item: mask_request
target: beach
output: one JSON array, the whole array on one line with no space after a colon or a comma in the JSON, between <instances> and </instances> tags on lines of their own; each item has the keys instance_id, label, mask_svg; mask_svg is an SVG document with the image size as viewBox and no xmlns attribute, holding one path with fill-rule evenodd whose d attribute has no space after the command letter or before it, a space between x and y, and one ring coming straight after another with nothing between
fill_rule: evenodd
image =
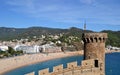
<instances>
[{"instance_id":1,"label":"beach","mask_svg":"<svg viewBox=\"0 0 120 75\"><path fill-rule=\"evenodd\" d=\"M105 53L111 53L120 52L120 50L105 50Z\"/></svg>"},{"instance_id":2,"label":"beach","mask_svg":"<svg viewBox=\"0 0 120 75\"><path fill-rule=\"evenodd\" d=\"M2 75L6 72L11 71L9 70L13 70L17 68L29 65L37 63L46 61L54 59L66 57L78 55L83 55L83 50L81 51L67 52L52 53L46 54L41 53L37 54L27 54L19 56L9 58L1 59L0 60L0 75ZM120 52L120 50L115 51L117 50L106 50L106 53L109 53Z\"/></svg>"},{"instance_id":3,"label":"beach","mask_svg":"<svg viewBox=\"0 0 120 75\"><path fill-rule=\"evenodd\" d=\"M76 51L74 52L67 52L53 53L45 54L41 53L37 54L27 54L20 56L12 57L10 58L0 59L0 75L4 74L4 73L17 68L25 66L32 64L38 63L39 62L43 62L48 60L60 58L72 56L78 55L82 55L83 53L83 51Z\"/></svg>"}]
</instances>

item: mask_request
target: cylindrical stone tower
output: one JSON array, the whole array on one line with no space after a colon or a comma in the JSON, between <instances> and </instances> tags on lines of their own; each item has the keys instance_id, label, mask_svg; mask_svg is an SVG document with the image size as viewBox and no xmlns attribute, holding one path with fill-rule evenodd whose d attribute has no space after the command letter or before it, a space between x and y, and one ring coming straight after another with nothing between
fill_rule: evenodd
<instances>
[{"instance_id":1,"label":"cylindrical stone tower","mask_svg":"<svg viewBox=\"0 0 120 75\"><path fill-rule=\"evenodd\" d=\"M105 69L105 42L107 37L107 33L85 33L83 34L84 48L84 60L93 59L95 60L95 65L94 63L95 67L101 68L100 69L101 75L105 75L105 71L104 73Z\"/></svg>"}]
</instances>

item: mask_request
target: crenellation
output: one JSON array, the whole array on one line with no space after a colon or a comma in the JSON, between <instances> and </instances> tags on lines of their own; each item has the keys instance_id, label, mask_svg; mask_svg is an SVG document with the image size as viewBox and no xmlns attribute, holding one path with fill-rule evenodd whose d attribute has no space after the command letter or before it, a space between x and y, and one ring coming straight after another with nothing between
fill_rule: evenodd
<instances>
[{"instance_id":1,"label":"crenellation","mask_svg":"<svg viewBox=\"0 0 120 75\"><path fill-rule=\"evenodd\" d=\"M49 71L48 67L47 69L40 70L38 75L105 75L105 71L104 73L105 69L105 42L107 38L107 34L105 33L85 33L83 34L84 48L84 59L81 64L81 66L79 66L76 64L80 62L73 62L67 63L67 68L64 69L63 66L63 64L53 67L53 72L49 72ZM34 71L33 73L26 74L29 75L34 75Z\"/></svg>"},{"instance_id":2,"label":"crenellation","mask_svg":"<svg viewBox=\"0 0 120 75\"><path fill-rule=\"evenodd\" d=\"M30 72L32 73L24 74L27 75L35 75L35 72Z\"/></svg>"},{"instance_id":3,"label":"crenellation","mask_svg":"<svg viewBox=\"0 0 120 75\"><path fill-rule=\"evenodd\" d=\"M94 59L88 59L90 60L86 60L82 61L82 67L86 67L93 68L94 66Z\"/></svg>"},{"instance_id":4,"label":"crenellation","mask_svg":"<svg viewBox=\"0 0 120 75\"><path fill-rule=\"evenodd\" d=\"M63 65L64 64L53 67L53 72L58 72L63 70Z\"/></svg>"},{"instance_id":5,"label":"crenellation","mask_svg":"<svg viewBox=\"0 0 120 75\"><path fill-rule=\"evenodd\" d=\"M49 72L49 68L45 69L39 71L39 75L50 75Z\"/></svg>"},{"instance_id":6,"label":"crenellation","mask_svg":"<svg viewBox=\"0 0 120 75\"><path fill-rule=\"evenodd\" d=\"M84 38L84 42L87 43L99 43L97 42L104 43L106 40L106 38L99 37L96 37L92 38Z\"/></svg>"},{"instance_id":7,"label":"crenellation","mask_svg":"<svg viewBox=\"0 0 120 75\"><path fill-rule=\"evenodd\" d=\"M91 43L104 42L106 41L107 35L106 33L86 33L84 34L83 35L83 41L86 43Z\"/></svg>"},{"instance_id":8,"label":"crenellation","mask_svg":"<svg viewBox=\"0 0 120 75\"><path fill-rule=\"evenodd\" d=\"M82 61L82 65L80 66L75 65L78 63L76 62L74 62L68 63L68 67L64 69L63 70L63 65L60 65L53 67L53 72L49 72L49 71L48 67L47 69L40 70L38 74L39 75L92 75L96 72L100 72L99 71L100 68L97 68L92 65L93 62L94 64L94 59L90 59L92 60L86 60ZM35 75L35 73L33 72L31 73L25 75ZM88 66L85 65L87 62ZM57 70L60 69L62 70ZM100 75L99 73L98 75Z\"/></svg>"},{"instance_id":9,"label":"crenellation","mask_svg":"<svg viewBox=\"0 0 120 75\"><path fill-rule=\"evenodd\" d=\"M107 37L107 33L85 33L83 34L84 48L84 60L87 60L94 59L94 63L93 63L95 67L101 68L100 69L101 73L103 73L105 75L105 71L104 73L105 69L105 64L104 66L105 62L104 64L105 60L105 44ZM86 64L88 64L87 62ZM88 40L85 40L86 39Z\"/></svg>"},{"instance_id":10,"label":"crenellation","mask_svg":"<svg viewBox=\"0 0 120 75\"><path fill-rule=\"evenodd\" d=\"M72 63L67 63L67 68L70 69L75 69L73 68L77 67L77 62L70 62Z\"/></svg>"},{"instance_id":11,"label":"crenellation","mask_svg":"<svg viewBox=\"0 0 120 75\"><path fill-rule=\"evenodd\" d=\"M107 38L107 33L98 33L92 32L94 33L85 33L84 35L85 39L87 36L88 38L93 37L91 38L96 37L102 37Z\"/></svg>"}]
</instances>

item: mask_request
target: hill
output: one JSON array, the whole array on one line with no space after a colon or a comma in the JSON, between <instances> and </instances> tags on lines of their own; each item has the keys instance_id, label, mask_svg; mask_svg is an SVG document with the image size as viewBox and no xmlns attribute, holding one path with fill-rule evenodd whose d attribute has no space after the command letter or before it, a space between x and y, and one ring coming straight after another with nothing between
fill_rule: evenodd
<instances>
[{"instance_id":1,"label":"hill","mask_svg":"<svg viewBox=\"0 0 120 75\"><path fill-rule=\"evenodd\" d=\"M16 39L25 38L29 36L29 37L36 36L46 35L50 34L53 35L63 33L69 35L75 35L73 36L80 34L81 35L83 31L82 29L77 29L79 28L72 27L69 29L63 29L53 28L41 27L37 27L23 28L12 28L0 27L0 40L9 40Z\"/></svg>"},{"instance_id":2,"label":"hill","mask_svg":"<svg viewBox=\"0 0 120 75\"><path fill-rule=\"evenodd\" d=\"M43 27L37 27L23 28L12 28L0 27L0 40L4 41L5 40L19 39L24 38L36 36L38 37L38 36L51 34L52 35L58 34L62 33L66 35L64 36L76 36L80 38L81 38L82 34L84 31L84 30L74 27L72 27L68 29L51 28ZM108 33L108 37L109 37L107 41L107 45L117 46L120 47L120 31L115 31L105 30L100 32L104 32ZM94 31L86 30L86 32L92 32Z\"/></svg>"},{"instance_id":3,"label":"hill","mask_svg":"<svg viewBox=\"0 0 120 75\"><path fill-rule=\"evenodd\" d=\"M120 47L120 31L115 31L107 30L103 30L105 31L100 31L103 32L108 33L108 38L106 44L109 45Z\"/></svg>"}]
</instances>

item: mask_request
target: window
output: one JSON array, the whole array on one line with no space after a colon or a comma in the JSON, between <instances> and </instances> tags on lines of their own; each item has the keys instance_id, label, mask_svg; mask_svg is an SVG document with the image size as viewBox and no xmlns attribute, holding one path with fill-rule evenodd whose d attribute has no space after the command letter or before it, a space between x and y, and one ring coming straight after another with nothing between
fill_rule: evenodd
<instances>
[{"instance_id":1,"label":"window","mask_svg":"<svg viewBox=\"0 0 120 75\"><path fill-rule=\"evenodd\" d=\"M98 60L95 60L95 67L99 67L98 64Z\"/></svg>"}]
</instances>

